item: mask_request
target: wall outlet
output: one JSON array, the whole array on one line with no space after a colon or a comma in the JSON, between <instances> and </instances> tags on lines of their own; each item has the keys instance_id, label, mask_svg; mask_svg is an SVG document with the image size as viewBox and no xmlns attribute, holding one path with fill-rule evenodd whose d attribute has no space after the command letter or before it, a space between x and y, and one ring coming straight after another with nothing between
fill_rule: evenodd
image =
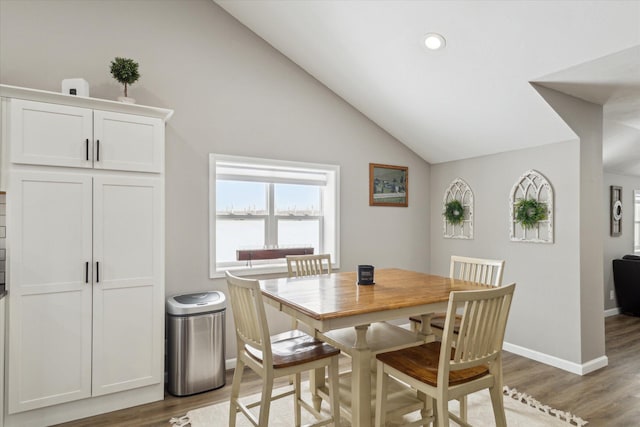
<instances>
[{"instance_id":1,"label":"wall outlet","mask_svg":"<svg viewBox=\"0 0 640 427\"><path fill-rule=\"evenodd\" d=\"M614 290L610 290L610 300L614 300L615 296Z\"/></svg>"}]
</instances>

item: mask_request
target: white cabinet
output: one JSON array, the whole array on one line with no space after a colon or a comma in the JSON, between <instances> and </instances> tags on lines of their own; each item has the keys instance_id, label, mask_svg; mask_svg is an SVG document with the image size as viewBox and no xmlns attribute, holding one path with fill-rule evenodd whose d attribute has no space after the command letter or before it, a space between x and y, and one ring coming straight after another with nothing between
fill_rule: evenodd
<instances>
[{"instance_id":1,"label":"white cabinet","mask_svg":"<svg viewBox=\"0 0 640 427\"><path fill-rule=\"evenodd\" d=\"M162 172L164 163L164 125L161 119L96 110L94 110L94 168L99 169L104 169L128 171L153 172Z\"/></svg>"},{"instance_id":2,"label":"white cabinet","mask_svg":"<svg viewBox=\"0 0 640 427\"><path fill-rule=\"evenodd\" d=\"M92 259L92 198L91 177L43 173L39 174L15 174L11 176L11 189L7 215L12 221L9 291L11 306L9 323L8 390L8 411L12 413L91 396L91 311L92 289L89 272Z\"/></svg>"},{"instance_id":3,"label":"white cabinet","mask_svg":"<svg viewBox=\"0 0 640 427\"><path fill-rule=\"evenodd\" d=\"M13 99L10 103L9 120L8 124L11 155L11 162L19 163L76 167L91 167L92 163L93 134L92 125L92 110L86 108Z\"/></svg>"},{"instance_id":4,"label":"white cabinet","mask_svg":"<svg viewBox=\"0 0 640 427\"><path fill-rule=\"evenodd\" d=\"M9 364L9 414L161 382L162 368L163 302L162 287L162 185L159 179L131 177L93 177L81 174L23 172L12 175L13 202L9 207L16 232L12 237L10 345Z\"/></svg>"},{"instance_id":5,"label":"white cabinet","mask_svg":"<svg viewBox=\"0 0 640 427\"><path fill-rule=\"evenodd\" d=\"M162 172L164 161L164 124L162 119L72 106L15 99L10 102L9 138L11 142L11 161L15 163L88 168L127 171L152 172Z\"/></svg>"},{"instance_id":6,"label":"white cabinet","mask_svg":"<svg viewBox=\"0 0 640 427\"><path fill-rule=\"evenodd\" d=\"M7 195L8 293L6 384L6 426L49 425L163 399L164 320L164 122L172 111L0 85L3 106L2 125L4 153L3 165Z\"/></svg>"},{"instance_id":7,"label":"white cabinet","mask_svg":"<svg viewBox=\"0 0 640 427\"><path fill-rule=\"evenodd\" d=\"M161 382L163 371L164 299L161 286L164 272L162 187L157 179L127 178L94 178L93 254L95 269L93 293L93 368L92 395L95 396Z\"/></svg>"},{"instance_id":8,"label":"white cabinet","mask_svg":"<svg viewBox=\"0 0 640 427\"><path fill-rule=\"evenodd\" d=\"M5 297L0 300L0 426L4 426L4 383L5 385L4 376L4 364L5 342Z\"/></svg>"}]
</instances>

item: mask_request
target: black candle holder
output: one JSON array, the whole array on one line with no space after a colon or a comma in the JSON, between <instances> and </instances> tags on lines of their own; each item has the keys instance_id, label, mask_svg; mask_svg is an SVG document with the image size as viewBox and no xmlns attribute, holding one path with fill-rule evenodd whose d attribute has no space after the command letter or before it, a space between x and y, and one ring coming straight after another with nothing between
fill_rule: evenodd
<instances>
[{"instance_id":1,"label":"black candle holder","mask_svg":"<svg viewBox=\"0 0 640 427\"><path fill-rule=\"evenodd\" d=\"M357 278L357 285L371 285L375 284L374 279L374 265L358 265Z\"/></svg>"}]
</instances>

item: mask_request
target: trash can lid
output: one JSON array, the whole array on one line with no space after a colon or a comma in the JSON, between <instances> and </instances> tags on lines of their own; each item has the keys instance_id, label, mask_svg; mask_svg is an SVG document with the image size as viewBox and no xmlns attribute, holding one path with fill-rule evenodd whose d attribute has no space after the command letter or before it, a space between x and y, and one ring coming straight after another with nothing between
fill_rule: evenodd
<instances>
[{"instance_id":1,"label":"trash can lid","mask_svg":"<svg viewBox=\"0 0 640 427\"><path fill-rule=\"evenodd\" d=\"M185 315L209 312L220 311L226 309L226 298L223 292L219 291L212 291L208 292L177 295L168 298L166 306L168 314L179 315Z\"/></svg>"}]
</instances>

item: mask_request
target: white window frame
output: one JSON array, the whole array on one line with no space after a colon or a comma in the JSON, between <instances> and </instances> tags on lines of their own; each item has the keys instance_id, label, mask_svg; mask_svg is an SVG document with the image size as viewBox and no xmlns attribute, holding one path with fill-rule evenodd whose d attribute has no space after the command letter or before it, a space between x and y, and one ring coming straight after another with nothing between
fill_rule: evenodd
<instances>
[{"instance_id":1,"label":"white window frame","mask_svg":"<svg viewBox=\"0 0 640 427\"><path fill-rule=\"evenodd\" d=\"M290 220L292 216L276 215L273 200L275 183L308 183L315 176L319 177L318 183L325 183L321 195L321 204L322 216L293 217L300 220L320 220L320 252L331 254L332 268L339 269L340 249L339 223L340 181L340 166L334 165L288 161L217 154L211 153L209 157L209 250L210 278L224 277L224 271L231 271L235 274L250 275L259 274L282 273L287 271L285 259L255 261L248 266L246 262L216 263L216 222L218 218L216 206L216 183L218 178L223 177L230 180L236 174L240 180L268 183L268 215L251 215L257 219L262 217L265 221L265 242L269 242L277 233L277 224L279 220ZM244 167L247 171L247 175L238 174ZM225 214L224 218L234 218Z\"/></svg>"}]
</instances>

